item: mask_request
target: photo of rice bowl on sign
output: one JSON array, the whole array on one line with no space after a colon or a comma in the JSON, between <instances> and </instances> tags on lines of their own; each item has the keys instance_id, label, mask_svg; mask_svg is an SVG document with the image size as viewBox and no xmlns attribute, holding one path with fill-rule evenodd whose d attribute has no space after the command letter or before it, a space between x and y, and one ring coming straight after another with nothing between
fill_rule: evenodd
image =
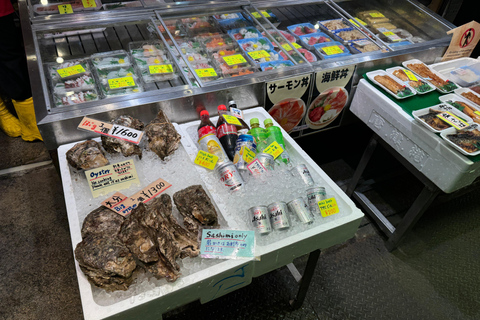
<instances>
[{"instance_id":1,"label":"photo of rice bowl on sign","mask_svg":"<svg viewBox=\"0 0 480 320\"><path fill-rule=\"evenodd\" d=\"M286 132L290 132L295 127L299 124L305 114L306 107L305 103L302 99L296 98L287 98L275 104L268 112L280 125Z\"/></svg>"},{"instance_id":2,"label":"photo of rice bowl on sign","mask_svg":"<svg viewBox=\"0 0 480 320\"><path fill-rule=\"evenodd\" d=\"M342 87L332 87L327 90L322 92L311 104L308 109L306 117L306 123L309 128L314 129L320 129L332 123L342 111L348 100L348 91Z\"/></svg>"}]
</instances>

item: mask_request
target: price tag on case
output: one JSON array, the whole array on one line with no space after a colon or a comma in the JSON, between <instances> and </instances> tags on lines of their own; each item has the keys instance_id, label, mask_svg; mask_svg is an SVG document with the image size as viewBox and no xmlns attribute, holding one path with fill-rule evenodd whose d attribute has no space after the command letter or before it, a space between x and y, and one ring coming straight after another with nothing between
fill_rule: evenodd
<instances>
[{"instance_id":1,"label":"price tag on case","mask_svg":"<svg viewBox=\"0 0 480 320\"><path fill-rule=\"evenodd\" d=\"M238 126L242 126L242 125L238 119L238 118L232 115L223 115L224 118L227 123L233 125Z\"/></svg>"},{"instance_id":2,"label":"price tag on case","mask_svg":"<svg viewBox=\"0 0 480 320\"><path fill-rule=\"evenodd\" d=\"M116 78L112 79L108 79L108 84L111 90L112 89L116 89L128 87L132 87L136 85L134 80L133 77L129 76L129 77Z\"/></svg>"},{"instance_id":3,"label":"price tag on case","mask_svg":"<svg viewBox=\"0 0 480 320\"><path fill-rule=\"evenodd\" d=\"M267 51L263 50L258 50L260 51L254 51L248 52L248 53L252 59L257 59L266 58L270 57L270 55Z\"/></svg>"},{"instance_id":4,"label":"price tag on case","mask_svg":"<svg viewBox=\"0 0 480 320\"><path fill-rule=\"evenodd\" d=\"M207 68L203 69L196 69L195 71L199 77L203 78L206 77L213 77L217 76L217 74L213 68Z\"/></svg>"},{"instance_id":5,"label":"price tag on case","mask_svg":"<svg viewBox=\"0 0 480 320\"><path fill-rule=\"evenodd\" d=\"M452 126L458 130L461 130L469 126L469 124L463 120L451 113L451 112L446 111L436 115L436 116Z\"/></svg>"},{"instance_id":6,"label":"price tag on case","mask_svg":"<svg viewBox=\"0 0 480 320\"><path fill-rule=\"evenodd\" d=\"M59 13L62 14L72 14L73 12L72 6L69 4L61 4L63 5L58 5Z\"/></svg>"},{"instance_id":7,"label":"price tag on case","mask_svg":"<svg viewBox=\"0 0 480 320\"><path fill-rule=\"evenodd\" d=\"M150 74L160 74L169 73L173 73L173 68L171 64L168 64L164 65L151 65L149 66L149 70Z\"/></svg>"},{"instance_id":8,"label":"price tag on case","mask_svg":"<svg viewBox=\"0 0 480 320\"><path fill-rule=\"evenodd\" d=\"M283 44L282 46L286 51L290 51L293 50L291 46L288 44ZM303 48L301 46L294 42L292 43L293 47L295 47L297 49Z\"/></svg>"},{"instance_id":9,"label":"price tag on case","mask_svg":"<svg viewBox=\"0 0 480 320\"><path fill-rule=\"evenodd\" d=\"M370 16L374 18L380 18L385 17L383 14L379 13L370 13Z\"/></svg>"},{"instance_id":10,"label":"price tag on case","mask_svg":"<svg viewBox=\"0 0 480 320\"><path fill-rule=\"evenodd\" d=\"M275 159L284 151L282 147L275 141L265 148L263 152L266 153L271 154L274 158Z\"/></svg>"},{"instance_id":11,"label":"price tag on case","mask_svg":"<svg viewBox=\"0 0 480 320\"><path fill-rule=\"evenodd\" d=\"M359 18L355 18L353 19L349 19L350 22L358 27L360 27L359 24L363 26L365 26L368 24L366 23L360 19Z\"/></svg>"},{"instance_id":12,"label":"price tag on case","mask_svg":"<svg viewBox=\"0 0 480 320\"><path fill-rule=\"evenodd\" d=\"M224 56L222 57L225 62L230 66L245 63L247 63L246 59L240 54L235 54L237 55Z\"/></svg>"},{"instance_id":13,"label":"price tag on case","mask_svg":"<svg viewBox=\"0 0 480 320\"><path fill-rule=\"evenodd\" d=\"M259 18L262 16L257 12L253 12L251 13L252 15L253 16L258 19ZM261 12L263 16L269 18L267 17L271 17L270 16L267 12L262 10Z\"/></svg>"},{"instance_id":14,"label":"price tag on case","mask_svg":"<svg viewBox=\"0 0 480 320\"><path fill-rule=\"evenodd\" d=\"M141 131L131 128L119 125L114 124L107 134L108 136L116 138L133 143L138 145L139 144L141 140L143 135L143 131Z\"/></svg>"},{"instance_id":15,"label":"price tag on case","mask_svg":"<svg viewBox=\"0 0 480 320\"><path fill-rule=\"evenodd\" d=\"M196 157L194 161L194 163L210 170L213 170L218 160L218 156L209 153L202 150L199 150Z\"/></svg>"},{"instance_id":16,"label":"price tag on case","mask_svg":"<svg viewBox=\"0 0 480 320\"><path fill-rule=\"evenodd\" d=\"M405 73L410 80L414 81L418 81L418 80L414 74L410 71L408 70L404 70Z\"/></svg>"},{"instance_id":17,"label":"price tag on case","mask_svg":"<svg viewBox=\"0 0 480 320\"><path fill-rule=\"evenodd\" d=\"M328 55L340 54L344 52L343 51L339 46L330 46L326 47L323 47L322 50Z\"/></svg>"},{"instance_id":18,"label":"price tag on case","mask_svg":"<svg viewBox=\"0 0 480 320\"><path fill-rule=\"evenodd\" d=\"M95 0L82 0L83 7L86 8L95 8L97 6L95 2Z\"/></svg>"},{"instance_id":19,"label":"price tag on case","mask_svg":"<svg viewBox=\"0 0 480 320\"><path fill-rule=\"evenodd\" d=\"M69 67L60 69L57 69L57 73L59 74L61 78L64 78L79 74L87 72L86 71L84 68L84 67L80 64Z\"/></svg>"},{"instance_id":20,"label":"price tag on case","mask_svg":"<svg viewBox=\"0 0 480 320\"><path fill-rule=\"evenodd\" d=\"M339 209L336 201L334 197L327 199L318 202L318 206L320 210L321 214L322 217L326 217L330 216L339 212Z\"/></svg>"}]
</instances>

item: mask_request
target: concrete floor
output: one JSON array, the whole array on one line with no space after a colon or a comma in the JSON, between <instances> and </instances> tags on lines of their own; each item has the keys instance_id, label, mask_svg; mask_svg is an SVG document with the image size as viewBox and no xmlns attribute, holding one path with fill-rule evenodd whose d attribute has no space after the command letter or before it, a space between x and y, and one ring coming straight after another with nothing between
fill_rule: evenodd
<instances>
[{"instance_id":1,"label":"concrete floor","mask_svg":"<svg viewBox=\"0 0 480 320\"><path fill-rule=\"evenodd\" d=\"M304 305L298 310L292 311L287 302L295 293L296 283L287 268L281 268L253 280L252 284L204 305L193 303L164 315L164 319L412 319L480 319L480 250L477 244L480 239L480 219L478 213L478 199L480 191L476 190L466 195L439 205L432 205L398 249L391 253L386 250L382 239L366 218L353 239L322 252ZM50 157L41 142L27 143L18 138L7 138L0 131L0 145L4 151L0 156L0 170L30 163L41 163L45 165L11 173L0 171L0 213L0 319L82 319L83 315L76 277L64 198L60 179L53 164L44 163ZM354 152L341 155L342 160L328 158L311 149L312 140L298 141L337 183L344 187L353 170L364 146L360 142L352 144ZM418 184L407 173L391 188L382 187L380 191L372 191L372 196L381 203L387 200L391 203L382 208L393 220L397 217L396 212L404 210L415 194ZM402 170L383 153L379 158L393 165L384 170ZM301 272L306 263L306 257L301 257L294 262ZM352 138L339 136L340 140Z\"/></svg>"}]
</instances>

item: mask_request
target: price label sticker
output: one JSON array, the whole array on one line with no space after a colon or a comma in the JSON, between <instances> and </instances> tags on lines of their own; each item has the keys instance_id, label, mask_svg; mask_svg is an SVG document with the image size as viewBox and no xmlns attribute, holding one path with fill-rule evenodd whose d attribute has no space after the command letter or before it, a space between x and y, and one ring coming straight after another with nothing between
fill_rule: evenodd
<instances>
[{"instance_id":1,"label":"price label sticker","mask_svg":"<svg viewBox=\"0 0 480 320\"><path fill-rule=\"evenodd\" d=\"M103 201L102 204L104 206L110 209L114 209L112 208L117 205L127 198L129 198L128 197L119 192L117 192L109 198Z\"/></svg>"},{"instance_id":2,"label":"price label sticker","mask_svg":"<svg viewBox=\"0 0 480 320\"><path fill-rule=\"evenodd\" d=\"M401 38L394 33L390 31L386 31L381 33L383 33L383 34L391 40L394 41L399 41L403 39Z\"/></svg>"},{"instance_id":3,"label":"price label sticker","mask_svg":"<svg viewBox=\"0 0 480 320\"><path fill-rule=\"evenodd\" d=\"M218 156L215 155L204 151L200 149L194 161L194 163L207 169L212 170L214 169L216 164L218 160Z\"/></svg>"},{"instance_id":4,"label":"price label sticker","mask_svg":"<svg viewBox=\"0 0 480 320\"><path fill-rule=\"evenodd\" d=\"M253 16L258 19L259 18L262 16L257 12L253 12L251 13L252 15ZM271 17L269 13L267 12L262 10L261 12L263 16L269 18L267 17Z\"/></svg>"},{"instance_id":5,"label":"price label sticker","mask_svg":"<svg viewBox=\"0 0 480 320\"><path fill-rule=\"evenodd\" d=\"M110 123L104 122L90 118L86 117L84 117L78 126L77 129L83 130L92 131L97 133L107 135L111 128L112 128L112 124Z\"/></svg>"},{"instance_id":6,"label":"price label sticker","mask_svg":"<svg viewBox=\"0 0 480 320\"><path fill-rule=\"evenodd\" d=\"M379 18L386 17L381 13L370 13L370 16L374 18Z\"/></svg>"},{"instance_id":7,"label":"price label sticker","mask_svg":"<svg viewBox=\"0 0 480 320\"><path fill-rule=\"evenodd\" d=\"M85 73L86 71L82 65L80 64L72 66L66 68L58 69L57 68L57 73L59 74L61 78L66 78L75 75Z\"/></svg>"},{"instance_id":8,"label":"price label sticker","mask_svg":"<svg viewBox=\"0 0 480 320\"><path fill-rule=\"evenodd\" d=\"M404 72L410 80L414 81L418 81L418 80L414 74L410 71L408 70L404 70Z\"/></svg>"},{"instance_id":9,"label":"price label sticker","mask_svg":"<svg viewBox=\"0 0 480 320\"><path fill-rule=\"evenodd\" d=\"M474 111L474 114L478 115L479 116L480 116L480 112L478 111Z\"/></svg>"},{"instance_id":10,"label":"price label sticker","mask_svg":"<svg viewBox=\"0 0 480 320\"><path fill-rule=\"evenodd\" d=\"M267 172L267 170L263 165L258 159L256 159L251 162L251 163L247 165L247 169L253 174L251 175L257 176L261 175Z\"/></svg>"},{"instance_id":11,"label":"price label sticker","mask_svg":"<svg viewBox=\"0 0 480 320\"><path fill-rule=\"evenodd\" d=\"M339 212L339 209L336 201L334 197L327 199L318 202L318 206L320 210L321 214L322 217L326 217L330 216Z\"/></svg>"},{"instance_id":12,"label":"price label sticker","mask_svg":"<svg viewBox=\"0 0 480 320\"><path fill-rule=\"evenodd\" d=\"M195 71L199 77L203 78L208 77L213 77L217 76L217 74L213 68L206 68L202 69L196 69Z\"/></svg>"},{"instance_id":13,"label":"price label sticker","mask_svg":"<svg viewBox=\"0 0 480 320\"><path fill-rule=\"evenodd\" d=\"M338 46L326 46L328 47L323 47L322 50L328 55L332 55L339 54L343 53L343 50Z\"/></svg>"},{"instance_id":14,"label":"price label sticker","mask_svg":"<svg viewBox=\"0 0 480 320\"><path fill-rule=\"evenodd\" d=\"M247 63L246 59L240 54L234 54L236 55L224 56L222 57L226 64L230 66L240 64Z\"/></svg>"},{"instance_id":15,"label":"price label sticker","mask_svg":"<svg viewBox=\"0 0 480 320\"><path fill-rule=\"evenodd\" d=\"M97 6L95 2L95 0L82 0L83 7L86 8L95 8Z\"/></svg>"},{"instance_id":16,"label":"price label sticker","mask_svg":"<svg viewBox=\"0 0 480 320\"><path fill-rule=\"evenodd\" d=\"M256 60L257 59L266 58L270 57L270 55L267 51L263 50L258 50L260 51L254 51L248 52L248 53L252 59Z\"/></svg>"},{"instance_id":17,"label":"price label sticker","mask_svg":"<svg viewBox=\"0 0 480 320\"><path fill-rule=\"evenodd\" d=\"M107 135L111 137L116 138L133 143L138 145L140 142L142 138L144 132L142 131L127 127L119 125L113 124Z\"/></svg>"},{"instance_id":18,"label":"price label sticker","mask_svg":"<svg viewBox=\"0 0 480 320\"><path fill-rule=\"evenodd\" d=\"M247 147L246 146L242 146L241 149L241 151L243 159L246 163L250 163L255 157L255 153Z\"/></svg>"},{"instance_id":19,"label":"price label sticker","mask_svg":"<svg viewBox=\"0 0 480 320\"><path fill-rule=\"evenodd\" d=\"M223 116L226 122L229 124L237 126L242 126L241 122L238 119L238 118L232 115L228 115L224 114Z\"/></svg>"},{"instance_id":20,"label":"price label sticker","mask_svg":"<svg viewBox=\"0 0 480 320\"><path fill-rule=\"evenodd\" d=\"M265 148L263 152L266 153L271 154L274 158L275 159L284 151L282 147L275 141Z\"/></svg>"},{"instance_id":21,"label":"price label sticker","mask_svg":"<svg viewBox=\"0 0 480 320\"><path fill-rule=\"evenodd\" d=\"M242 110L237 108L231 107L230 106L230 110L231 114L238 118L242 118L243 120L243 114Z\"/></svg>"},{"instance_id":22,"label":"price label sticker","mask_svg":"<svg viewBox=\"0 0 480 320\"><path fill-rule=\"evenodd\" d=\"M436 116L452 126L458 130L461 130L469 126L469 124L463 120L451 113L451 112L446 111L436 115Z\"/></svg>"},{"instance_id":23,"label":"price label sticker","mask_svg":"<svg viewBox=\"0 0 480 320\"><path fill-rule=\"evenodd\" d=\"M173 68L171 64L166 64L164 65L151 65L149 66L149 70L150 74L158 74L173 73Z\"/></svg>"},{"instance_id":24,"label":"price label sticker","mask_svg":"<svg viewBox=\"0 0 480 320\"><path fill-rule=\"evenodd\" d=\"M288 44L283 44L282 46L286 51L290 51L293 50L291 46Z\"/></svg>"},{"instance_id":25,"label":"price label sticker","mask_svg":"<svg viewBox=\"0 0 480 320\"><path fill-rule=\"evenodd\" d=\"M295 47L297 49L303 48L295 42L292 43L293 47Z\"/></svg>"},{"instance_id":26,"label":"price label sticker","mask_svg":"<svg viewBox=\"0 0 480 320\"><path fill-rule=\"evenodd\" d=\"M360 27L359 24L363 26L365 26L368 24L366 23L360 19L359 18L355 18L353 19L349 19L350 22L358 27Z\"/></svg>"},{"instance_id":27,"label":"price label sticker","mask_svg":"<svg viewBox=\"0 0 480 320\"><path fill-rule=\"evenodd\" d=\"M112 79L108 79L108 84L110 89L116 89L128 87L132 87L136 86L134 79L130 76L126 77L116 78Z\"/></svg>"},{"instance_id":28,"label":"price label sticker","mask_svg":"<svg viewBox=\"0 0 480 320\"><path fill-rule=\"evenodd\" d=\"M63 5L58 5L59 13L62 14L72 14L73 12L72 6L69 4L61 4Z\"/></svg>"}]
</instances>

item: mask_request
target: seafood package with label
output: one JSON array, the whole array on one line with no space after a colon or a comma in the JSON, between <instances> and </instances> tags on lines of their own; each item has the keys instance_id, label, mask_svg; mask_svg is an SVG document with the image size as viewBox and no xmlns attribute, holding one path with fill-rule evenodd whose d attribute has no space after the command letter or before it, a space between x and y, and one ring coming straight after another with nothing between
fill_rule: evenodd
<instances>
[{"instance_id":1,"label":"seafood package with label","mask_svg":"<svg viewBox=\"0 0 480 320\"><path fill-rule=\"evenodd\" d=\"M260 67L262 71L285 68L294 65L293 62L286 60L288 61L279 61L265 62L260 64Z\"/></svg>"},{"instance_id":2,"label":"seafood package with label","mask_svg":"<svg viewBox=\"0 0 480 320\"><path fill-rule=\"evenodd\" d=\"M336 41L322 43L314 45L315 51L320 55L322 59L328 59L347 56L350 56L351 54L347 48L341 43Z\"/></svg>"},{"instance_id":3,"label":"seafood package with label","mask_svg":"<svg viewBox=\"0 0 480 320\"><path fill-rule=\"evenodd\" d=\"M130 51L133 57L134 64L135 64L145 83L170 80L178 77L178 73L169 52L164 47L163 43L157 42L132 42L130 45Z\"/></svg>"},{"instance_id":4,"label":"seafood package with label","mask_svg":"<svg viewBox=\"0 0 480 320\"><path fill-rule=\"evenodd\" d=\"M458 123L459 128L465 128L472 124L473 124L473 120L465 114L453 107L443 103L437 105L422 109L418 110L412 112L413 117L427 128L436 133L439 133L446 129L453 127L453 124Z\"/></svg>"},{"instance_id":5,"label":"seafood package with label","mask_svg":"<svg viewBox=\"0 0 480 320\"><path fill-rule=\"evenodd\" d=\"M313 62L317 61L317 57L311 52L307 50L302 48L298 48L297 51L304 57L299 57L293 50L289 51L288 52L288 53L296 62L301 63L303 62L303 58L305 58L308 62ZM285 52L279 51L280 55L285 59L283 60L288 60L288 57L283 53Z\"/></svg>"},{"instance_id":6,"label":"seafood package with label","mask_svg":"<svg viewBox=\"0 0 480 320\"><path fill-rule=\"evenodd\" d=\"M334 41L326 34L321 32L311 34L298 37L300 38L301 44L310 49L314 49L314 45L316 44Z\"/></svg>"},{"instance_id":7,"label":"seafood package with label","mask_svg":"<svg viewBox=\"0 0 480 320\"><path fill-rule=\"evenodd\" d=\"M131 62L129 57L126 51L122 50L118 50L109 52L99 53L91 55L91 60L95 68L100 69L105 69L123 67L127 67L131 66Z\"/></svg>"},{"instance_id":8,"label":"seafood package with label","mask_svg":"<svg viewBox=\"0 0 480 320\"><path fill-rule=\"evenodd\" d=\"M480 108L469 100L460 96L456 94L449 94L445 95L439 96L439 100L443 103L445 103L454 107L467 115L472 118L473 121L480 124Z\"/></svg>"},{"instance_id":9,"label":"seafood package with label","mask_svg":"<svg viewBox=\"0 0 480 320\"><path fill-rule=\"evenodd\" d=\"M182 19L182 23L184 24L188 34L191 37L193 37L200 34L205 32L209 32L214 33L219 31L219 30L214 24L212 20L208 17L204 16L205 17L198 17L188 18Z\"/></svg>"},{"instance_id":10,"label":"seafood package with label","mask_svg":"<svg viewBox=\"0 0 480 320\"><path fill-rule=\"evenodd\" d=\"M264 37L258 38L237 40L240 47L251 60L254 63L258 64L263 62L281 60L285 60L279 53L275 52L272 43L268 39Z\"/></svg>"},{"instance_id":11,"label":"seafood package with label","mask_svg":"<svg viewBox=\"0 0 480 320\"><path fill-rule=\"evenodd\" d=\"M280 30L278 30L278 32L275 30L270 29L266 31L277 41L277 42L281 44L281 45L285 43L285 40L281 37L279 33L285 37L290 43L294 43L296 42L296 38L291 34L287 32ZM277 48L277 44L274 42L272 42L273 46ZM266 32L262 32L262 36L266 36Z\"/></svg>"},{"instance_id":12,"label":"seafood package with label","mask_svg":"<svg viewBox=\"0 0 480 320\"><path fill-rule=\"evenodd\" d=\"M415 95L416 91L411 88L409 84L405 84L396 78L386 72L382 70L378 70L376 71L368 72L366 75L370 80L393 96L398 99L403 99Z\"/></svg>"},{"instance_id":13,"label":"seafood package with label","mask_svg":"<svg viewBox=\"0 0 480 320\"><path fill-rule=\"evenodd\" d=\"M116 96L130 94L134 93L143 92L143 85L135 70L133 66L128 66L130 67L126 67L111 69L96 69L97 76L100 80L100 85L102 92L106 98Z\"/></svg>"},{"instance_id":14,"label":"seafood package with label","mask_svg":"<svg viewBox=\"0 0 480 320\"><path fill-rule=\"evenodd\" d=\"M352 49L354 53L363 53L368 52L381 51L382 49L376 44L370 40L364 39L362 40L356 40L349 43L349 44Z\"/></svg>"},{"instance_id":15,"label":"seafood package with label","mask_svg":"<svg viewBox=\"0 0 480 320\"><path fill-rule=\"evenodd\" d=\"M458 130L454 128L450 128L445 130L440 134L442 138L446 141L453 147L460 152L466 155L470 156L474 156L480 154L480 126L477 124L472 124L472 125L462 130Z\"/></svg>"},{"instance_id":16,"label":"seafood package with label","mask_svg":"<svg viewBox=\"0 0 480 320\"><path fill-rule=\"evenodd\" d=\"M345 42L353 42L351 41L366 39L367 37L359 31L353 28L348 28L350 29L345 29L332 32L342 41Z\"/></svg>"},{"instance_id":17,"label":"seafood package with label","mask_svg":"<svg viewBox=\"0 0 480 320\"><path fill-rule=\"evenodd\" d=\"M243 27L245 28L241 28L230 30L229 29L228 33L233 39L238 40L250 38L257 38L262 36L262 34L254 27Z\"/></svg>"},{"instance_id":18,"label":"seafood package with label","mask_svg":"<svg viewBox=\"0 0 480 320\"><path fill-rule=\"evenodd\" d=\"M385 71L392 75L401 81L405 84L407 84L415 90L419 94L424 94L435 90L435 87L434 87L419 77L416 77L412 72L401 67L393 67L395 68L390 68Z\"/></svg>"},{"instance_id":19,"label":"seafood package with label","mask_svg":"<svg viewBox=\"0 0 480 320\"><path fill-rule=\"evenodd\" d=\"M431 69L425 64L419 60L415 59L411 59L402 63L403 66L418 75L431 84L436 87L439 92L444 93L448 93L453 91L459 87L453 82L446 78L442 75Z\"/></svg>"},{"instance_id":20,"label":"seafood package with label","mask_svg":"<svg viewBox=\"0 0 480 320\"><path fill-rule=\"evenodd\" d=\"M235 41L232 38L225 35L219 35L217 36L201 38L200 42L207 51L208 52L223 50L225 49L232 50L237 46Z\"/></svg>"},{"instance_id":21,"label":"seafood package with label","mask_svg":"<svg viewBox=\"0 0 480 320\"><path fill-rule=\"evenodd\" d=\"M333 19L331 20L319 21L318 24L328 31L332 32L334 31L338 31L346 29L351 28L351 26L346 20L342 19Z\"/></svg>"},{"instance_id":22,"label":"seafood package with label","mask_svg":"<svg viewBox=\"0 0 480 320\"><path fill-rule=\"evenodd\" d=\"M316 33L318 32L318 28L317 30L314 25L310 23L301 23L303 24L299 24L288 26L287 28L290 32L298 37L304 35Z\"/></svg>"},{"instance_id":23,"label":"seafood package with label","mask_svg":"<svg viewBox=\"0 0 480 320\"><path fill-rule=\"evenodd\" d=\"M86 11L99 10L103 7L101 1L97 0L90 0L86 1L78 0L71 0L69 1L62 1L51 3L46 2L43 5L43 2L39 4L33 5L33 11L37 14L42 15L46 15L57 14L61 13L60 10L62 10L68 13L69 10L72 10L72 12L79 12Z\"/></svg>"}]
</instances>

